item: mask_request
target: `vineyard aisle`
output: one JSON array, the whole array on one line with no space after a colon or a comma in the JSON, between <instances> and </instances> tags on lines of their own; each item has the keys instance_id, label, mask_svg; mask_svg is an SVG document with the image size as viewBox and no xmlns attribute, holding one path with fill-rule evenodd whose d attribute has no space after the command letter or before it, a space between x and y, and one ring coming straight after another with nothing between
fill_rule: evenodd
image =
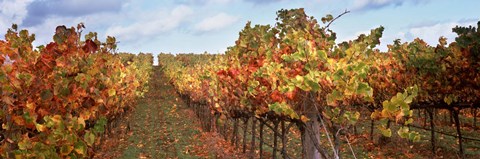
<instances>
[{"instance_id":1,"label":"vineyard aisle","mask_svg":"<svg viewBox=\"0 0 480 159\"><path fill-rule=\"evenodd\" d=\"M150 82L150 90L145 96L145 98L139 99L137 105L113 130L111 134L106 141L103 141L96 153L94 158L121 158L125 159L136 158L215 158L216 150L209 145L211 140L219 140L219 137L205 137L210 135L201 132L199 123L194 122L195 115L189 110L176 94L174 89L163 75L159 67L155 66L153 75ZM130 130L126 130L128 122L130 126Z\"/></svg>"}]
</instances>

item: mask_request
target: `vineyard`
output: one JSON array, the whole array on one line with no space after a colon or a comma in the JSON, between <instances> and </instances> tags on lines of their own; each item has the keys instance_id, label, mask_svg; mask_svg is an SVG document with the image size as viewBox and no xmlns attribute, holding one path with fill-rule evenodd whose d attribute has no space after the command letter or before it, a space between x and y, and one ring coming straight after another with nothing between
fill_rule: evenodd
<instances>
[{"instance_id":1,"label":"vineyard","mask_svg":"<svg viewBox=\"0 0 480 159\"><path fill-rule=\"evenodd\" d=\"M34 48L35 35L14 25L0 42L0 70L1 98L0 120L2 124L0 150L1 158L93 158L114 134L115 130L123 124L130 129L130 122L144 124L133 120L130 115L143 115L153 112L157 114L136 119L154 123L157 119L174 123L174 129L165 125L150 128L151 134L173 138L175 153L150 157L155 158L185 158L184 144L191 140L168 135L193 135L186 123L190 120L198 123L202 131L216 134L246 158L480 158L480 139L477 119L480 103L480 21L476 27L457 26L451 30L458 35L450 44L445 37L439 37L437 46L431 46L419 38L411 42L394 41L384 53L378 49L384 28L380 26L353 40L336 43L336 33L328 27L338 18L328 15L318 20L306 14L303 9L278 10L275 25L254 25L249 22L240 32L234 46L229 47L224 54L157 54L159 67L153 67L153 54L116 53L117 43L115 37L109 37L103 42L97 38L97 33L87 33L82 39L83 24L69 28L62 26L57 27L51 43ZM195 114L191 119L182 119L177 115L171 115L182 103ZM212 153L205 158L226 158ZM134 141L138 147L143 148L143 143ZM136 126L133 136L143 126Z\"/></svg>"},{"instance_id":2,"label":"vineyard","mask_svg":"<svg viewBox=\"0 0 480 159\"><path fill-rule=\"evenodd\" d=\"M370 141L378 137L375 147L381 147L392 143L391 138L398 136L398 142L407 142L411 144L428 141L432 155L459 153L449 157L467 158L479 155L476 120L477 114L480 78L479 48L480 32L474 27L457 27L452 30L459 35L453 43L447 44L445 38L440 38L437 47L429 46L420 39L405 43L398 40L388 46L388 52L382 52L374 48L379 45L384 27L372 29L369 35L360 35L356 40L335 44L336 34L327 25L334 20L333 16L322 17L321 21L326 27L318 23L316 19L306 15L302 9L277 11L277 22L274 26L266 25L252 25L248 23L240 33L236 45L229 48L224 55L202 55L184 54L176 55L162 54L158 55L159 65L163 68L178 92L196 112L206 131L218 131L236 145L243 141L242 149L245 153L248 145L251 153L259 151L256 157L264 158L265 144L269 149L272 157L293 158L352 158L356 156L354 148L370 146L358 144L354 146L350 142L366 133ZM287 144L290 140L300 140L302 147L298 156L294 156L286 149L295 147ZM442 139L446 136L457 138L457 140L450 139L449 147ZM296 139L289 137L292 132L298 134ZM268 144L265 140L273 140Z\"/></svg>"},{"instance_id":3,"label":"vineyard","mask_svg":"<svg viewBox=\"0 0 480 159\"><path fill-rule=\"evenodd\" d=\"M56 28L53 42L35 49L31 46L35 36L26 30L17 31L17 26L13 25L5 36L6 41L0 41L1 65L1 103L0 118L2 125L1 133L2 143L0 149L3 158L90 158L99 142L101 134L120 118L127 111L135 104L135 99L144 95L148 90L147 86L152 69L153 59L152 54L112 54L116 47L115 37L108 37L105 43L97 39L96 33L85 34L85 40L80 40L83 24L79 24L76 28L68 28L61 26Z\"/></svg>"}]
</instances>

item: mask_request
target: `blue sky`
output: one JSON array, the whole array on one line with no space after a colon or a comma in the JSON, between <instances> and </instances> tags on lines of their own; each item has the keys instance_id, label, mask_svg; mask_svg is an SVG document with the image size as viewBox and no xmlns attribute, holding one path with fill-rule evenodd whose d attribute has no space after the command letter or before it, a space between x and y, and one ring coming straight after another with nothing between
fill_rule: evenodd
<instances>
[{"instance_id":1,"label":"blue sky","mask_svg":"<svg viewBox=\"0 0 480 159\"><path fill-rule=\"evenodd\" d=\"M190 52L201 53L205 51L213 53L223 53L228 46L232 46L238 37L238 33L245 25L248 20L254 24L275 24L276 11L283 8L305 8L307 15L313 16L319 19L327 14L338 15L347 9L352 11L333 23L330 28L337 33L337 41L353 39L357 36L381 25L385 27L384 35L381 40L382 44L379 48L383 50L386 44L390 44L396 38L409 42L418 36L432 45L436 45L439 37L445 35L450 43L455 35L451 32L451 28L457 25L467 26L476 24L480 19L480 1L476 0L345 0L201 0L181 0L175 1L153 0L0 0L0 34L4 35L7 29L14 23L18 24L21 29L27 29L36 35L35 45L45 44L51 41L56 25L74 26L81 22L85 23L86 28L84 32L95 31L103 39L108 35L117 37L119 51L135 53L142 52L150 52L155 54L161 52L181 53Z\"/></svg>"}]
</instances>

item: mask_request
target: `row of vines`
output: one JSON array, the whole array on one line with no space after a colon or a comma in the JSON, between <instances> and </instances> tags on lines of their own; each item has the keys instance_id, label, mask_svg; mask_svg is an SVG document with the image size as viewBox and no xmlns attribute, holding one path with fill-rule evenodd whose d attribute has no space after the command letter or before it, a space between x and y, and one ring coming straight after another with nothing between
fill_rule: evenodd
<instances>
[{"instance_id":1,"label":"row of vines","mask_svg":"<svg viewBox=\"0 0 480 159\"><path fill-rule=\"evenodd\" d=\"M115 54L116 46L115 37L108 37L105 42L98 41L96 33L87 33L82 41L83 23L75 27L58 26L53 37L53 42L34 48L31 43L35 40L35 35L25 30L18 31L15 24L5 35L5 40L0 40L0 91L1 95L0 104L0 121L1 125L0 134L1 139L0 148L1 158L91 158L96 148L101 141L101 137L109 123L115 122L135 104L136 98L141 97L148 91L148 83L152 70L153 58L152 54L142 54L136 55L124 53Z\"/></svg>"},{"instance_id":2,"label":"row of vines","mask_svg":"<svg viewBox=\"0 0 480 159\"><path fill-rule=\"evenodd\" d=\"M436 154L435 143L435 122L441 114L450 114L458 146L458 156L462 158L469 157L465 152L463 145L461 117L476 119L476 110L480 105L480 31L478 27L456 27L452 29L458 36L449 45L446 38L440 37L438 46L431 46L420 39L402 43L398 39L388 46L388 51L382 52L377 49L384 27L372 29L369 35L360 35L357 39L336 44L336 34L328 27L336 18L330 15L321 18L322 25L314 18L305 14L303 9L279 10L276 25L256 25L246 24L234 46L228 48L224 55L176 55L160 54L158 57L160 65L181 96L204 112L203 118L208 118L206 126L207 130L218 131L219 118L229 118L237 124L236 120L270 122L276 146L278 136L282 136L283 131L276 131L286 122L297 127L301 135L302 149L302 158L342 158L340 150L347 150L350 155L356 156L349 144L348 137L356 130L359 123L371 122L370 137L376 131L383 135L382 141L394 135L412 143L428 136L414 129L420 119L430 120L430 125L424 123L421 127L430 131L432 153ZM475 123L471 125L478 136ZM277 156L274 147L273 158ZM470 115L466 109L475 113Z\"/></svg>"}]
</instances>

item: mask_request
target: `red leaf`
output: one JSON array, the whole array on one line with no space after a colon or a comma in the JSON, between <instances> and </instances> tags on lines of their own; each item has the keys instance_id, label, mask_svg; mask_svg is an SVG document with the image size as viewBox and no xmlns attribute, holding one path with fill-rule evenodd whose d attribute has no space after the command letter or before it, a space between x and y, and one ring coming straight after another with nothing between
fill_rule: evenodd
<instances>
[{"instance_id":1,"label":"red leaf","mask_svg":"<svg viewBox=\"0 0 480 159\"><path fill-rule=\"evenodd\" d=\"M47 52L52 52L57 46L57 44L53 42L52 42L48 44L47 44L46 48L45 48Z\"/></svg>"},{"instance_id":2,"label":"red leaf","mask_svg":"<svg viewBox=\"0 0 480 159\"><path fill-rule=\"evenodd\" d=\"M225 70L221 70L217 72L217 75L220 76L225 76L226 75L226 71Z\"/></svg>"},{"instance_id":3,"label":"red leaf","mask_svg":"<svg viewBox=\"0 0 480 159\"><path fill-rule=\"evenodd\" d=\"M13 121L18 125L21 126L25 125L25 121L22 116L18 116L14 115L15 116L12 116Z\"/></svg>"},{"instance_id":4,"label":"red leaf","mask_svg":"<svg viewBox=\"0 0 480 159\"><path fill-rule=\"evenodd\" d=\"M82 51L89 53L97 51L98 47L92 40L86 40L85 44L82 49L84 50Z\"/></svg>"},{"instance_id":5,"label":"red leaf","mask_svg":"<svg viewBox=\"0 0 480 159\"><path fill-rule=\"evenodd\" d=\"M274 102L280 102L284 101L284 100L281 93L277 90L275 90L270 96Z\"/></svg>"}]
</instances>

